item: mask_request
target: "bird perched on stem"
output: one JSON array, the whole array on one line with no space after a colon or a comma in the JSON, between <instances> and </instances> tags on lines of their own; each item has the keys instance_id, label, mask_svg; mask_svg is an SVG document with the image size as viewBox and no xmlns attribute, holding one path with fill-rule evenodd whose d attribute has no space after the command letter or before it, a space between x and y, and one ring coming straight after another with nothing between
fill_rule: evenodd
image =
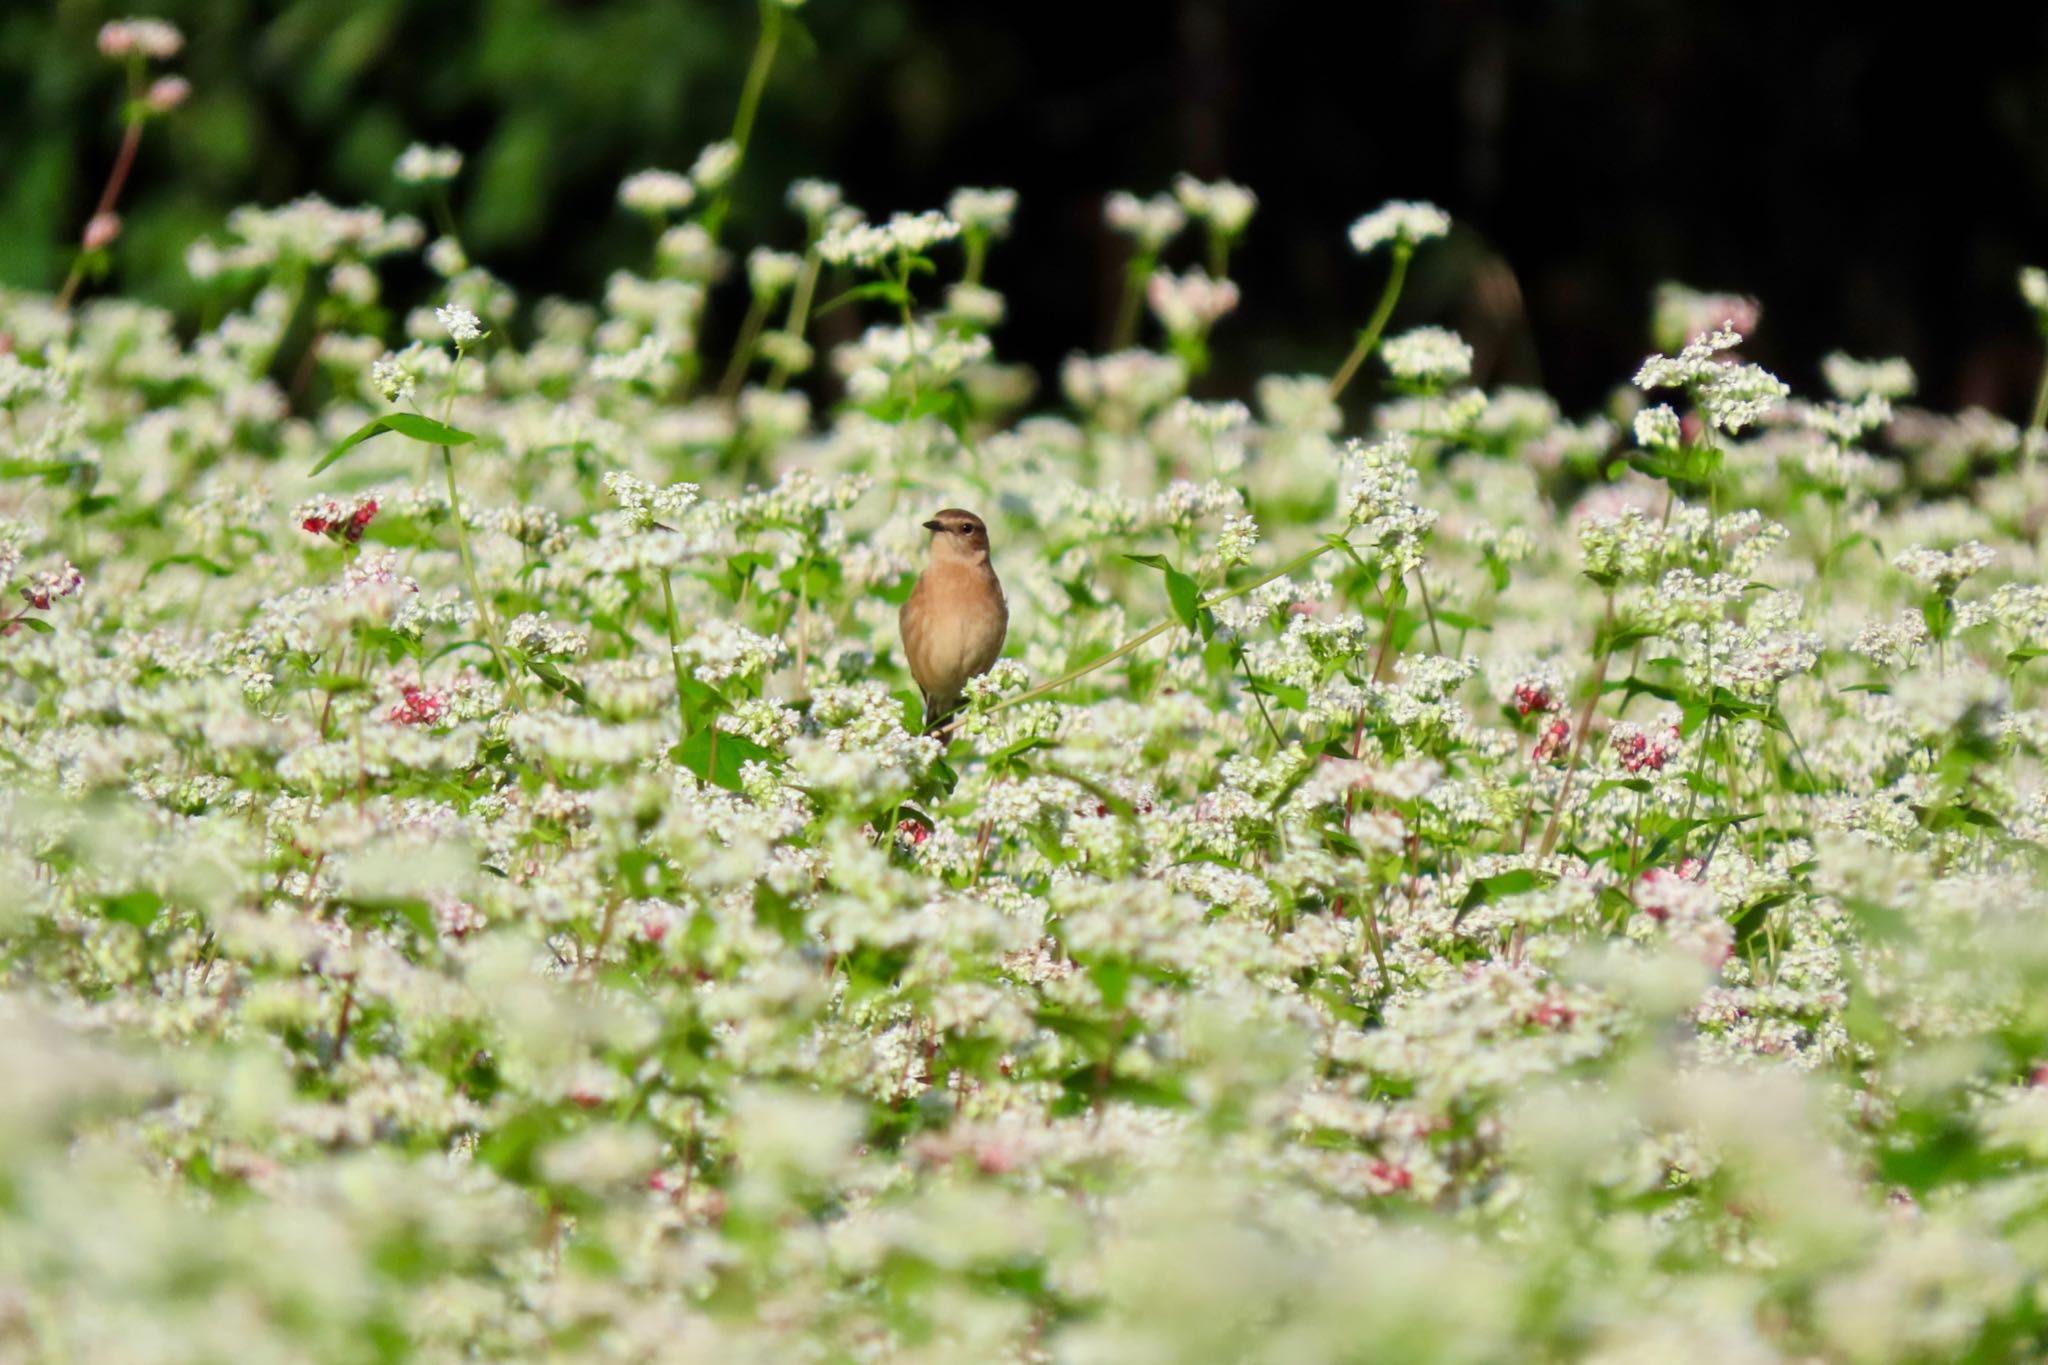
<instances>
[{"instance_id":1,"label":"bird perched on stem","mask_svg":"<svg viewBox=\"0 0 2048 1365\"><path fill-rule=\"evenodd\" d=\"M969 511L949 507L922 524L932 535L928 564L901 610L899 622L908 666L923 696L927 731L936 728L958 706L967 680L987 671L999 657L1006 637L1008 614L1002 587L991 564L987 528L980 517Z\"/></svg>"}]
</instances>

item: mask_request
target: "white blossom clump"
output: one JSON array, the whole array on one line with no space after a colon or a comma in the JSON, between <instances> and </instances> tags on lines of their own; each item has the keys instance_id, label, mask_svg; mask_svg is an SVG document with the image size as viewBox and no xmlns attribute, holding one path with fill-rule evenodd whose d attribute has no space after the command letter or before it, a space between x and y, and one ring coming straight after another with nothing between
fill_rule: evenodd
<instances>
[{"instance_id":1,"label":"white blossom clump","mask_svg":"<svg viewBox=\"0 0 2048 1365\"><path fill-rule=\"evenodd\" d=\"M1453 332L1438 327L1419 327L1386 340L1381 347L1382 358L1390 373L1404 381L1437 385L1457 383L1470 377L1473 357L1472 347Z\"/></svg>"},{"instance_id":2,"label":"white blossom clump","mask_svg":"<svg viewBox=\"0 0 2048 1365\"><path fill-rule=\"evenodd\" d=\"M1409 247L1421 242L1446 235L1452 225L1449 215L1432 204L1407 201L1392 201L1356 220L1349 229L1349 239L1353 249L1363 256L1386 244Z\"/></svg>"},{"instance_id":3,"label":"white blossom clump","mask_svg":"<svg viewBox=\"0 0 2048 1365\"><path fill-rule=\"evenodd\" d=\"M431 147L421 143L412 143L400 156L395 164L394 175L403 184L445 184L457 178L463 165L461 152L449 147Z\"/></svg>"}]
</instances>

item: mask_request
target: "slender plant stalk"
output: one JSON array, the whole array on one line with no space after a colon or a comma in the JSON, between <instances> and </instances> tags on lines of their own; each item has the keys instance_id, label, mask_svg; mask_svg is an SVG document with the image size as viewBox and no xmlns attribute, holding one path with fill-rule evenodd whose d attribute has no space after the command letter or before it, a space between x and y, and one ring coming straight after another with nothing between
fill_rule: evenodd
<instances>
[{"instance_id":1,"label":"slender plant stalk","mask_svg":"<svg viewBox=\"0 0 2048 1365\"><path fill-rule=\"evenodd\" d=\"M682 734L687 735L690 729L685 688L685 671L680 651L681 645L680 623L674 598L670 571L664 568L661 573L665 610L665 621L671 659L676 685L679 722Z\"/></svg>"},{"instance_id":2,"label":"slender plant stalk","mask_svg":"<svg viewBox=\"0 0 2048 1365\"><path fill-rule=\"evenodd\" d=\"M732 185L744 160L766 82L771 71L779 44L784 13L780 0L763 0L760 6L761 30L743 86L730 136L739 153L730 177L720 189L717 198L703 215L703 226L715 242L730 209Z\"/></svg>"},{"instance_id":3,"label":"slender plant stalk","mask_svg":"<svg viewBox=\"0 0 2048 1365\"><path fill-rule=\"evenodd\" d=\"M489 645L500 670L506 681L515 709L523 709L523 693L518 677L511 668L499 636L494 612L483 594L475 567L459 500L453 455L450 447L442 446L441 451L458 547L472 597L476 602Z\"/></svg>"},{"instance_id":4,"label":"slender plant stalk","mask_svg":"<svg viewBox=\"0 0 2048 1365\"><path fill-rule=\"evenodd\" d=\"M1337 400L1355 376L1359 368L1377 346L1401 292L1413 247L1408 242L1397 242L1392 249L1393 255L1389 276L1373 313L1352 351L1330 384L1328 396L1333 403Z\"/></svg>"},{"instance_id":5,"label":"slender plant stalk","mask_svg":"<svg viewBox=\"0 0 2048 1365\"><path fill-rule=\"evenodd\" d=\"M757 295L751 302L742 324L740 332L719 387L720 400L729 405L736 399L742 384L758 338L765 322L767 307L764 297Z\"/></svg>"},{"instance_id":6,"label":"slender plant stalk","mask_svg":"<svg viewBox=\"0 0 2048 1365\"><path fill-rule=\"evenodd\" d=\"M131 65L129 113L120 147L91 219L87 223L114 210L137 155L146 117L141 111L139 69ZM81 251L57 296L56 305L59 311L67 311L83 281L85 266L85 253Z\"/></svg>"},{"instance_id":7,"label":"slender plant stalk","mask_svg":"<svg viewBox=\"0 0 2048 1365\"><path fill-rule=\"evenodd\" d=\"M1603 627L1596 637L1597 658L1589 695L1581 711L1564 779L1539 845L1538 859L1547 858L1553 850L1560 832L1562 817L1570 796L1593 713L1597 706L1605 682L1611 655L1604 645L1614 619L1613 592L1611 588L1607 595Z\"/></svg>"},{"instance_id":8,"label":"slender plant stalk","mask_svg":"<svg viewBox=\"0 0 2048 1365\"><path fill-rule=\"evenodd\" d=\"M1125 286L1120 303L1111 345L1111 350L1124 350L1135 343L1143 294L1158 258L1156 250L1140 250L1127 265Z\"/></svg>"},{"instance_id":9,"label":"slender plant stalk","mask_svg":"<svg viewBox=\"0 0 2048 1365\"><path fill-rule=\"evenodd\" d=\"M801 340L807 328L809 312L822 269L822 261L814 246L806 254L804 264L796 286L782 331L785 335ZM777 360L767 381L769 391L780 391L791 377L788 368L781 360Z\"/></svg>"},{"instance_id":10,"label":"slender plant stalk","mask_svg":"<svg viewBox=\"0 0 2048 1365\"><path fill-rule=\"evenodd\" d=\"M2043 434L2044 427L2048 427L2048 364L2044 364L2042 376L2038 384L2031 416L2021 447L2025 469L2031 470L2035 462L2037 449Z\"/></svg>"}]
</instances>

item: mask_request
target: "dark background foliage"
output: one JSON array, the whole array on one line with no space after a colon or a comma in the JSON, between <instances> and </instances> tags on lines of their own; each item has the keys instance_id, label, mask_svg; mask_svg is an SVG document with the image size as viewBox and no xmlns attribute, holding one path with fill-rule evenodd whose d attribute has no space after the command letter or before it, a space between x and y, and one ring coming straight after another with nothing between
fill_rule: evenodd
<instances>
[{"instance_id":1,"label":"dark background foliage","mask_svg":"<svg viewBox=\"0 0 2048 1365\"><path fill-rule=\"evenodd\" d=\"M794 243L780 188L799 173L837 179L870 212L937 206L956 185L1013 185L1023 196L1016 237L993 258L990 281L1012 297L1001 349L1048 372L1068 350L1100 345L1121 259L1099 216L1107 190L1161 191L1179 169L1248 183L1263 203L1236 261L1245 305L1219 327L1211 392L1241 391L1259 372L1332 369L1370 305L1385 264L1354 257L1343 236L1350 219L1389 198L1430 198L1454 213L1458 236L1425 253L1395 326L1436 319L1477 344L1483 380L1543 383L1575 409L1593 405L1645 352L1649 292L1663 279L1760 296L1765 319L1751 352L1804 389L1825 350L1908 356L1933 404L1982 402L2022 416L2038 348L2012 284L2020 264L2048 260L2048 14L2020 21L1973 12L1635 0L1463 0L1393 7L1198 0L991 5L954 0L813 0L799 13L815 42L786 49L770 84L728 241ZM617 180L647 164L681 168L728 127L757 24L748 0L284 0L167 0L143 8L181 24L195 96L143 148L111 288L189 308L181 247L239 202L277 203L304 192L411 208L388 171L408 140L453 143L470 158L455 205L470 252L525 292L591 295L611 267L644 259L645 231L614 207ZM92 48L98 24L126 12L83 0L0 4L0 282L54 289L118 140L118 71Z\"/></svg>"}]
</instances>

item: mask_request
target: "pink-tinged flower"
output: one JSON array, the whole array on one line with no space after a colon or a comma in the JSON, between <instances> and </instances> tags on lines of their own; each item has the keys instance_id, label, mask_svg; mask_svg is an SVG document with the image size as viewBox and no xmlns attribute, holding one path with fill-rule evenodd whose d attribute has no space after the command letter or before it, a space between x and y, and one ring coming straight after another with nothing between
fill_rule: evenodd
<instances>
[{"instance_id":1,"label":"pink-tinged flower","mask_svg":"<svg viewBox=\"0 0 2048 1365\"><path fill-rule=\"evenodd\" d=\"M82 245L85 251L99 251L107 248L118 238L122 229L122 221L117 214L110 212L96 213L88 222L82 236Z\"/></svg>"},{"instance_id":2,"label":"pink-tinged flower","mask_svg":"<svg viewBox=\"0 0 2048 1365\"><path fill-rule=\"evenodd\" d=\"M1526 716L1532 713L1546 713L1556 708L1557 702L1546 685L1540 682L1524 681L1514 685L1512 696L1513 704L1520 715Z\"/></svg>"},{"instance_id":3,"label":"pink-tinged flower","mask_svg":"<svg viewBox=\"0 0 2048 1365\"><path fill-rule=\"evenodd\" d=\"M1576 1011L1562 1001L1546 999L1538 1004L1528 1015L1529 1022L1545 1028L1567 1028L1576 1020Z\"/></svg>"},{"instance_id":4,"label":"pink-tinged flower","mask_svg":"<svg viewBox=\"0 0 2048 1365\"><path fill-rule=\"evenodd\" d=\"M1368 1168L1368 1176L1376 1184L1384 1187L1383 1192L1407 1190L1413 1186L1413 1175L1407 1168L1382 1159L1375 1159Z\"/></svg>"},{"instance_id":5,"label":"pink-tinged flower","mask_svg":"<svg viewBox=\"0 0 2048 1365\"><path fill-rule=\"evenodd\" d=\"M407 684L402 690L402 699L390 711L389 718L392 723L404 725L432 725L444 718L450 706L445 695Z\"/></svg>"},{"instance_id":6,"label":"pink-tinged flower","mask_svg":"<svg viewBox=\"0 0 2048 1365\"><path fill-rule=\"evenodd\" d=\"M153 59L166 59L175 55L182 47L184 37L176 26L164 20L152 18L131 18L107 23L100 29L97 40L99 50L104 56L120 58L136 55Z\"/></svg>"},{"instance_id":7,"label":"pink-tinged flower","mask_svg":"<svg viewBox=\"0 0 2048 1365\"><path fill-rule=\"evenodd\" d=\"M182 76L169 75L157 78L150 86L144 98L151 110L157 113L167 113L178 107L189 97L192 88L189 81Z\"/></svg>"},{"instance_id":8,"label":"pink-tinged flower","mask_svg":"<svg viewBox=\"0 0 2048 1365\"><path fill-rule=\"evenodd\" d=\"M1560 716L1547 724L1531 752L1532 761L1538 764L1549 763L1561 754L1571 734L1571 723Z\"/></svg>"},{"instance_id":9,"label":"pink-tinged flower","mask_svg":"<svg viewBox=\"0 0 2048 1365\"><path fill-rule=\"evenodd\" d=\"M21 589L21 595L31 608L38 610L48 610L55 601L77 595L82 590L83 582L82 573L67 561L57 570L45 571L34 576L28 585Z\"/></svg>"},{"instance_id":10,"label":"pink-tinged flower","mask_svg":"<svg viewBox=\"0 0 2048 1365\"><path fill-rule=\"evenodd\" d=\"M301 504L294 514L305 532L352 544L359 543L380 508L375 498L364 498L347 505L332 498L315 498Z\"/></svg>"},{"instance_id":11,"label":"pink-tinged flower","mask_svg":"<svg viewBox=\"0 0 2048 1365\"><path fill-rule=\"evenodd\" d=\"M444 896L436 898L432 906L432 914L438 932L444 937L460 941L485 927L487 919L475 906L467 902Z\"/></svg>"},{"instance_id":12,"label":"pink-tinged flower","mask_svg":"<svg viewBox=\"0 0 2048 1365\"><path fill-rule=\"evenodd\" d=\"M928 838L931 832L928 828L914 820L905 819L898 822L895 833L899 842L907 842L911 847L921 846Z\"/></svg>"},{"instance_id":13,"label":"pink-tinged flower","mask_svg":"<svg viewBox=\"0 0 2048 1365\"><path fill-rule=\"evenodd\" d=\"M1616 726L1611 736L1610 743L1627 772L1634 774L1647 770L1654 772L1663 770L1680 735L1675 725L1662 736L1653 739L1639 727L1629 724Z\"/></svg>"}]
</instances>

